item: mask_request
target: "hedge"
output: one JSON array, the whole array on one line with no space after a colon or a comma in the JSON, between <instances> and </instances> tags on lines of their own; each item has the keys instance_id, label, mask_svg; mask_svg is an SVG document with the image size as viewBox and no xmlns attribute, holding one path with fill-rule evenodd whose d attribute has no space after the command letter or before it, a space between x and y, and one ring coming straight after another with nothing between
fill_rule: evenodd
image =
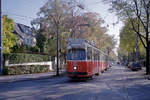
<instances>
[{"instance_id":1,"label":"hedge","mask_svg":"<svg viewBox=\"0 0 150 100\"><path fill-rule=\"evenodd\" d=\"M41 73L45 72L49 72L50 70L49 69L49 65L21 65L19 66L5 66L3 72L4 70L4 75L13 75L26 74Z\"/></svg>"},{"instance_id":2,"label":"hedge","mask_svg":"<svg viewBox=\"0 0 150 100\"><path fill-rule=\"evenodd\" d=\"M12 53L10 54L6 54L2 55L4 56L4 61L9 60L9 64L26 63L29 62L36 62L49 61L50 60L48 55L44 55L34 54L18 53Z\"/></svg>"}]
</instances>

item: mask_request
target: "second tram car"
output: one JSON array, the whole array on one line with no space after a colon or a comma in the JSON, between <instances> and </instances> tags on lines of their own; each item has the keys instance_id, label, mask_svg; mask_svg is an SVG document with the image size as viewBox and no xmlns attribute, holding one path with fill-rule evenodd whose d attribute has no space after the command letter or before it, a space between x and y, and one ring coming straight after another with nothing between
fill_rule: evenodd
<instances>
[{"instance_id":1,"label":"second tram car","mask_svg":"<svg viewBox=\"0 0 150 100\"><path fill-rule=\"evenodd\" d=\"M68 45L67 50L68 48L67 55L67 76L72 77L70 78L87 77L92 77L92 76L97 74L97 75L101 72L102 72L108 68L109 67L108 60L108 55L98 49L94 44L87 41L83 39L71 39L71 37L68 41Z\"/></svg>"}]
</instances>

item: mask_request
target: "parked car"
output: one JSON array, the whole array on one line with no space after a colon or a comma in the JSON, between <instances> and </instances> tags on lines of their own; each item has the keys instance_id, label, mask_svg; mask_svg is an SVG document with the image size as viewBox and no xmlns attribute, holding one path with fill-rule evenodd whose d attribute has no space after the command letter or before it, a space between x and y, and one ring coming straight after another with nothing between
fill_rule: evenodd
<instances>
[{"instance_id":1,"label":"parked car","mask_svg":"<svg viewBox=\"0 0 150 100\"><path fill-rule=\"evenodd\" d=\"M125 62L125 66L128 66L130 64L127 62Z\"/></svg>"},{"instance_id":2,"label":"parked car","mask_svg":"<svg viewBox=\"0 0 150 100\"><path fill-rule=\"evenodd\" d=\"M129 62L128 64L128 68L131 68L133 62Z\"/></svg>"},{"instance_id":3,"label":"parked car","mask_svg":"<svg viewBox=\"0 0 150 100\"><path fill-rule=\"evenodd\" d=\"M129 68L133 71L137 70L141 70L142 68L142 64L139 62L132 62Z\"/></svg>"},{"instance_id":4,"label":"parked car","mask_svg":"<svg viewBox=\"0 0 150 100\"><path fill-rule=\"evenodd\" d=\"M117 62L117 64L120 64L120 62Z\"/></svg>"}]
</instances>

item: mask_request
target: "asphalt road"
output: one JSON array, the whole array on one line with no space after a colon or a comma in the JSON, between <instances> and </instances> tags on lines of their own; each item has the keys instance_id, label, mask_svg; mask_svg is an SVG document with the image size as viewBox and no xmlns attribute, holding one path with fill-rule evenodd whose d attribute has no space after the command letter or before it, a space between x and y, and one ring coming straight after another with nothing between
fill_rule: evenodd
<instances>
[{"instance_id":1,"label":"asphalt road","mask_svg":"<svg viewBox=\"0 0 150 100\"><path fill-rule=\"evenodd\" d=\"M114 66L108 70L107 71L91 80L83 81L73 81L64 75L65 76L51 78L36 80L24 81L16 82L4 83L0 83L0 100L150 100L150 80L145 79L143 73L144 75L143 70L141 71L137 71L133 72L122 66Z\"/></svg>"}]
</instances>

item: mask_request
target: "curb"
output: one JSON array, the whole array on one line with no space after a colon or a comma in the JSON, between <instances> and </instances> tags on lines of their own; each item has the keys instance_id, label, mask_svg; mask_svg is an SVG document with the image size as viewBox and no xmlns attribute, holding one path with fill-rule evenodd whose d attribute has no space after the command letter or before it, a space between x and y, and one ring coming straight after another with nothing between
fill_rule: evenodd
<instances>
[{"instance_id":1,"label":"curb","mask_svg":"<svg viewBox=\"0 0 150 100\"><path fill-rule=\"evenodd\" d=\"M65 75L65 71L61 71L59 76L57 76L54 74L54 72L51 72L51 73L46 73L46 75L43 76L40 76L41 73L40 74L38 74L39 76L36 76L36 74L33 74L34 76L33 76L30 74L31 76L28 77L20 77L18 76L18 77L15 77L15 76L12 78L7 77L7 79L0 79L0 83L22 82L22 81L42 80L42 79L49 79L49 78L61 77ZM6 76L2 76L2 77L6 77ZM42 73L43 75L44 73ZM1 76L0 76L1 77Z\"/></svg>"}]
</instances>

